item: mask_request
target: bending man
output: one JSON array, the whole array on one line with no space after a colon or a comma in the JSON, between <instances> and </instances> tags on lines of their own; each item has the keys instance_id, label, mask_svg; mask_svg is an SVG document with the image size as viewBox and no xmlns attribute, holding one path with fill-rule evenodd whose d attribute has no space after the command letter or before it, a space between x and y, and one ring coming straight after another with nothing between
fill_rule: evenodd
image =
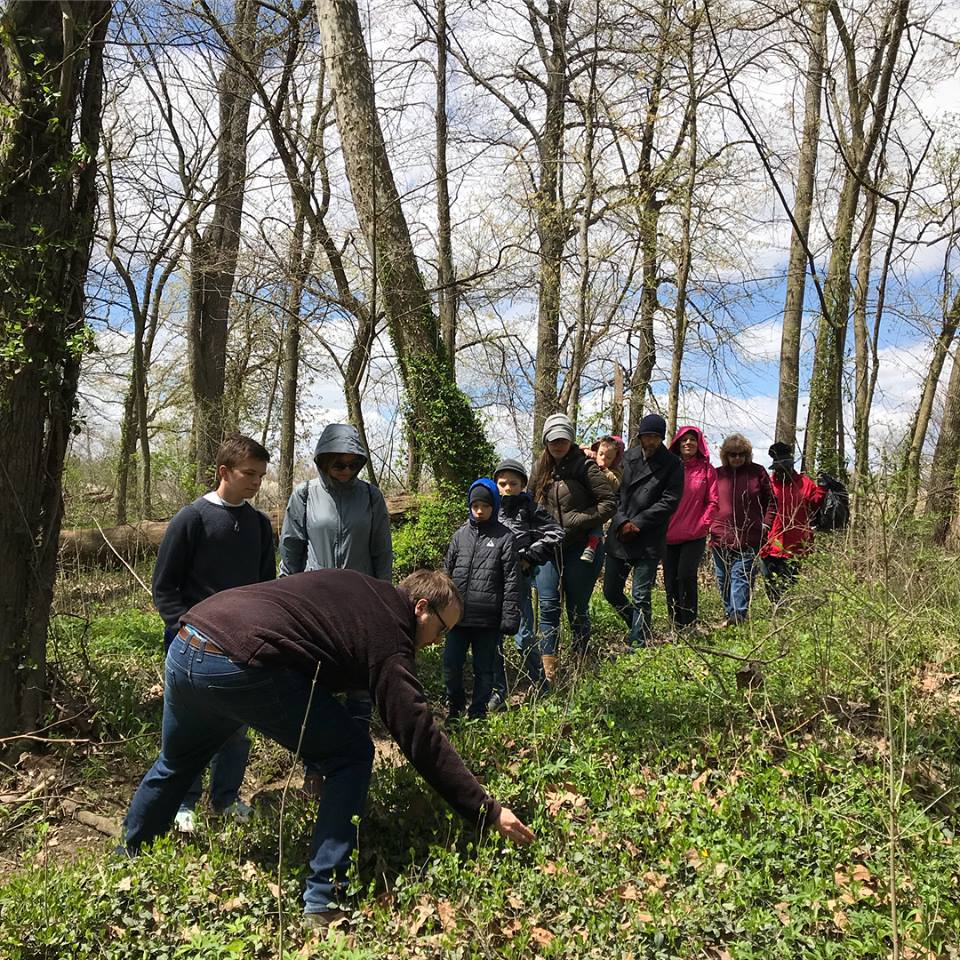
<instances>
[{"instance_id":1,"label":"bending man","mask_svg":"<svg viewBox=\"0 0 960 960\"><path fill-rule=\"evenodd\" d=\"M367 731L334 696L335 692L366 686L400 749L425 779L459 814L480 826L493 825L504 837L527 843L534 835L512 812L490 797L466 767L433 718L415 670L415 651L440 641L462 614L462 600L447 574L420 569L396 586L349 570L320 570L217 593L186 612L167 656L161 754L139 785L124 822L124 842L130 854L168 830L189 785L223 743L244 723L273 739L320 768L326 780L317 811L304 902L309 922L322 926L336 917L337 893L343 890L357 831L352 819L362 813L375 751Z\"/></svg>"}]
</instances>

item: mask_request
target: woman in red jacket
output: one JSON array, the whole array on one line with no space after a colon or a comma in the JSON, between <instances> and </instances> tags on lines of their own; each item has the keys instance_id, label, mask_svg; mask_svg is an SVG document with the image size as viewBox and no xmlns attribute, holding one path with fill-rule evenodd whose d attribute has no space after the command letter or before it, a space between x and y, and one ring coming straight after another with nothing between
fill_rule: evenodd
<instances>
[{"instance_id":1,"label":"woman in red jacket","mask_svg":"<svg viewBox=\"0 0 960 960\"><path fill-rule=\"evenodd\" d=\"M800 558L812 548L814 536L810 521L827 492L807 476L794 470L794 451L791 445L776 441L768 450L771 460L772 488L777 504L777 514L761 553L765 586L770 603L778 604L784 593L795 581L799 572Z\"/></svg>"},{"instance_id":2,"label":"woman in red jacket","mask_svg":"<svg viewBox=\"0 0 960 960\"><path fill-rule=\"evenodd\" d=\"M669 617L675 629L681 630L695 623L698 613L697 572L705 551L707 535L718 508L717 472L710 462L707 444L702 432L696 426L681 426L668 449L681 458L684 469L684 488L682 498L668 525L665 551L662 564Z\"/></svg>"},{"instance_id":3,"label":"woman in red jacket","mask_svg":"<svg viewBox=\"0 0 960 960\"><path fill-rule=\"evenodd\" d=\"M747 619L757 556L776 515L776 503L766 469L752 462L752 444L742 434L733 434L725 439L720 449L721 467L717 469L718 509L711 527L711 543L716 575L727 617L724 626L739 623Z\"/></svg>"}]
</instances>

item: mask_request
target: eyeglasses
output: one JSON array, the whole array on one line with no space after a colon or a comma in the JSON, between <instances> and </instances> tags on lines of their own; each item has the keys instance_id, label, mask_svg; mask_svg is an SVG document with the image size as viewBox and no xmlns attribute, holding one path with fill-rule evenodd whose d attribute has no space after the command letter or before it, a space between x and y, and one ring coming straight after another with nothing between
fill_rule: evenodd
<instances>
[{"instance_id":1,"label":"eyeglasses","mask_svg":"<svg viewBox=\"0 0 960 960\"><path fill-rule=\"evenodd\" d=\"M746 452L742 451L729 451L727 455L732 458L735 457L739 458L740 457L745 457L747 456Z\"/></svg>"},{"instance_id":2,"label":"eyeglasses","mask_svg":"<svg viewBox=\"0 0 960 960\"><path fill-rule=\"evenodd\" d=\"M431 601L427 600L428 607L431 610L441 623L443 628L440 633L441 637L446 635L452 627L446 623L446 622L435 605Z\"/></svg>"},{"instance_id":3,"label":"eyeglasses","mask_svg":"<svg viewBox=\"0 0 960 960\"><path fill-rule=\"evenodd\" d=\"M363 461L359 460L355 461L345 461L335 460L329 464L329 469L339 471L347 470L354 473L359 472L363 465Z\"/></svg>"}]
</instances>

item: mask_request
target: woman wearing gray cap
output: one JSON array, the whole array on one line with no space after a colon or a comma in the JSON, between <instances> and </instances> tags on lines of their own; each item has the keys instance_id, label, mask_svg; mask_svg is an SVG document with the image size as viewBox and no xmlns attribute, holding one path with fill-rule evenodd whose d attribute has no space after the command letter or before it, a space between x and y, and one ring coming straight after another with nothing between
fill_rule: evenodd
<instances>
[{"instance_id":1,"label":"woman wearing gray cap","mask_svg":"<svg viewBox=\"0 0 960 960\"><path fill-rule=\"evenodd\" d=\"M561 611L561 591L564 597L572 634L574 652L582 656L586 651L590 637L589 600L603 564L604 547L601 539L592 563L581 559L589 534L602 530L603 525L616 511L616 498L610 485L595 461L588 459L575 443L575 431L572 421L565 414L556 413L545 420L542 436L545 449L534 469L531 487L535 502L544 506L564 530L564 541L541 566L536 576L540 607L540 645L544 672L549 683L555 682L558 663L557 652Z\"/></svg>"}]
</instances>

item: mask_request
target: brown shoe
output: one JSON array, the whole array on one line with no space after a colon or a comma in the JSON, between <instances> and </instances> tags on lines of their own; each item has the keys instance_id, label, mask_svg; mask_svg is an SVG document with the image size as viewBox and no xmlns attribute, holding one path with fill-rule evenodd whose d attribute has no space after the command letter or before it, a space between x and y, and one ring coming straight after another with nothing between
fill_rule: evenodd
<instances>
[{"instance_id":1,"label":"brown shoe","mask_svg":"<svg viewBox=\"0 0 960 960\"><path fill-rule=\"evenodd\" d=\"M556 655L550 655L544 654L541 659L546 680L551 684L555 684L557 675L558 659Z\"/></svg>"}]
</instances>

